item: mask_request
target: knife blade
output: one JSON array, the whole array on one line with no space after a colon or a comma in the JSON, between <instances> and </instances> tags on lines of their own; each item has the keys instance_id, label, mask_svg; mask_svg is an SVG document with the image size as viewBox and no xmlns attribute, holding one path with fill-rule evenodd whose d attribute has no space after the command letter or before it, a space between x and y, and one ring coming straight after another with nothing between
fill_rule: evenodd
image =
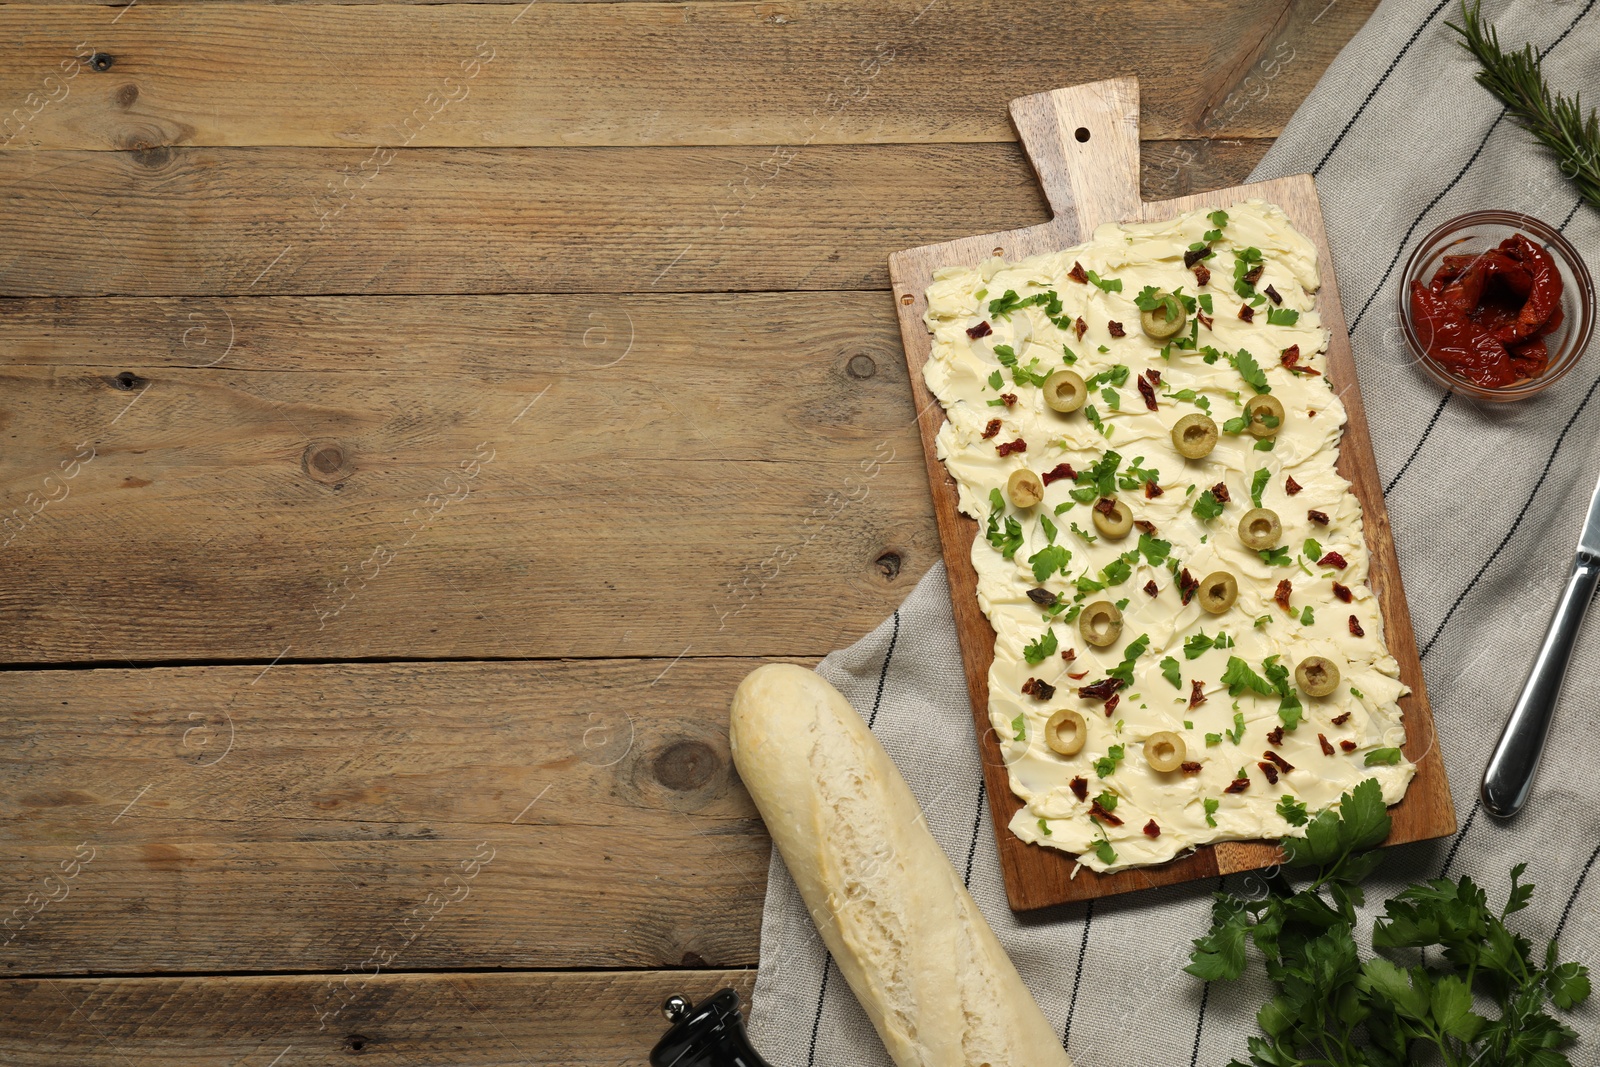
<instances>
[{"instance_id":1,"label":"knife blade","mask_svg":"<svg viewBox=\"0 0 1600 1067\"><path fill-rule=\"evenodd\" d=\"M1600 586L1600 482L1596 485L1579 538L1572 569L1526 683L1486 767L1481 789L1484 806L1494 816L1507 818L1517 813L1527 802L1554 715L1564 678L1596 588Z\"/></svg>"}]
</instances>

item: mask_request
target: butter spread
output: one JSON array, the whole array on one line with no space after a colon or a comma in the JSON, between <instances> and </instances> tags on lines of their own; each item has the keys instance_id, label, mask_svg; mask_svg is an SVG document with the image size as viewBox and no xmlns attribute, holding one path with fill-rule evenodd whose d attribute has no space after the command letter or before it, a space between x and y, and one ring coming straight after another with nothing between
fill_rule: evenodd
<instances>
[{"instance_id":1,"label":"butter spread","mask_svg":"<svg viewBox=\"0 0 1600 1067\"><path fill-rule=\"evenodd\" d=\"M1311 299L1319 284L1315 248L1276 206L1252 199L1221 212L1196 211L1159 223L1101 226L1087 244L1013 263L994 257L976 268L941 268L928 289L927 324L934 338L924 377L948 416L937 438L938 454L959 486L959 508L981 524L972 548L980 604L997 633L988 711L1016 793L1024 802L1009 828L1024 840L1064 850L1097 872L1160 863L1205 842L1302 835L1305 822L1365 778L1377 778L1387 803L1400 800L1416 768L1405 759L1398 665L1385 648L1380 607L1366 583L1369 565L1359 503L1334 468L1346 413L1324 371L1328 337ZM1139 305L1173 292L1186 305L1186 327L1173 343L1155 342L1141 329ZM1211 416L1220 432L1214 449L1202 459L1184 459L1169 436L1176 421L1195 412ZM1084 606L1104 600L1120 605L1124 626L1115 643L1099 649L1082 639L1077 620ZM1087 725L1087 741L1074 756L1060 755L1045 742L1044 726L1059 708L1078 711ZM1077 372L1089 385L1085 407L1065 414L1046 405L1041 383L1062 368ZM1252 550L1239 539L1238 520L1255 505L1278 513L1283 534L1274 550ZM1334 693L1313 698L1296 687L1295 666L1312 654L1333 661L1341 676ZM1219 616L1202 611L1192 583L1219 570L1237 579L1238 601ZM1286 411L1274 435L1257 438L1244 425L1244 405L1264 388ZM1112 539L1096 531L1093 510L1107 487L1137 523L1128 536ZM1159 773L1147 764L1142 743L1168 730L1184 740L1184 769ZM1009 475L1022 468L1051 477L1040 504L1018 509L1006 495ZM1112 700L1079 693L1121 675ZM1184 262L1209 250L1194 271Z\"/></svg>"}]
</instances>

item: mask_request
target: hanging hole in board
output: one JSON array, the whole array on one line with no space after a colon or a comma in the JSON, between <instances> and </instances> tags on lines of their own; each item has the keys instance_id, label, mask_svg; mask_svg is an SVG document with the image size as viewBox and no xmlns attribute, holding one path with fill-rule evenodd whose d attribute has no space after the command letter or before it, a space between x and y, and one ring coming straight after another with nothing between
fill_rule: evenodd
<instances>
[{"instance_id":1,"label":"hanging hole in board","mask_svg":"<svg viewBox=\"0 0 1600 1067\"><path fill-rule=\"evenodd\" d=\"M993 256L998 257L1003 256L1003 248L997 246L993 251Z\"/></svg>"},{"instance_id":2,"label":"hanging hole in board","mask_svg":"<svg viewBox=\"0 0 1600 1067\"><path fill-rule=\"evenodd\" d=\"M1078 142L1084 143L1089 141L1091 135L1088 127L1078 127L1073 135Z\"/></svg>"},{"instance_id":3,"label":"hanging hole in board","mask_svg":"<svg viewBox=\"0 0 1600 1067\"><path fill-rule=\"evenodd\" d=\"M909 306L913 303L914 299L913 294L902 294L901 301L902 305Z\"/></svg>"}]
</instances>

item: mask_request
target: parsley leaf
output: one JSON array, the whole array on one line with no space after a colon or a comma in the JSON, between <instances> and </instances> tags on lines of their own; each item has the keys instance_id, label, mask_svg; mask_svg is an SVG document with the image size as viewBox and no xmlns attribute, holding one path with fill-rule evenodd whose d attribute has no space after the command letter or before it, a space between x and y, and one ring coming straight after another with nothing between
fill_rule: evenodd
<instances>
[{"instance_id":1,"label":"parsley leaf","mask_svg":"<svg viewBox=\"0 0 1600 1067\"><path fill-rule=\"evenodd\" d=\"M1087 280L1105 292L1122 292L1123 284L1120 279L1101 278L1094 270L1087 270L1086 274Z\"/></svg>"},{"instance_id":2,"label":"parsley leaf","mask_svg":"<svg viewBox=\"0 0 1600 1067\"><path fill-rule=\"evenodd\" d=\"M1037 821L1038 829L1046 836L1053 836L1052 832L1049 827L1048 827L1044 818L1039 818Z\"/></svg>"},{"instance_id":3,"label":"parsley leaf","mask_svg":"<svg viewBox=\"0 0 1600 1067\"><path fill-rule=\"evenodd\" d=\"M989 387L997 390L1003 388L1003 379L999 370L994 370L987 379Z\"/></svg>"},{"instance_id":4,"label":"parsley leaf","mask_svg":"<svg viewBox=\"0 0 1600 1067\"><path fill-rule=\"evenodd\" d=\"M1267 320L1269 324L1274 325L1291 326L1297 323L1299 316L1299 312L1293 309L1274 307L1267 310Z\"/></svg>"},{"instance_id":5,"label":"parsley leaf","mask_svg":"<svg viewBox=\"0 0 1600 1067\"><path fill-rule=\"evenodd\" d=\"M1160 665L1163 675L1169 683L1179 689L1183 688L1179 662L1175 658L1168 656L1161 660Z\"/></svg>"},{"instance_id":6,"label":"parsley leaf","mask_svg":"<svg viewBox=\"0 0 1600 1067\"><path fill-rule=\"evenodd\" d=\"M1402 750L1396 747L1382 747L1370 751L1365 755L1364 766L1387 765L1398 765L1403 759Z\"/></svg>"},{"instance_id":7,"label":"parsley leaf","mask_svg":"<svg viewBox=\"0 0 1600 1067\"><path fill-rule=\"evenodd\" d=\"M1012 720L1011 724L1015 733L1014 740L1019 741L1026 741L1025 719L1025 715L1020 713Z\"/></svg>"},{"instance_id":8,"label":"parsley leaf","mask_svg":"<svg viewBox=\"0 0 1600 1067\"><path fill-rule=\"evenodd\" d=\"M1122 662L1116 667L1107 671L1109 676L1121 680L1125 686L1131 687L1133 683L1133 672L1136 661L1148 647L1150 640L1149 634L1142 634L1126 646Z\"/></svg>"},{"instance_id":9,"label":"parsley leaf","mask_svg":"<svg viewBox=\"0 0 1600 1067\"><path fill-rule=\"evenodd\" d=\"M1106 756L1098 759L1094 762L1094 768L1097 776L1103 779L1110 776L1125 757L1125 749L1123 745L1111 745L1108 749Z\"/></svg>"},{"instance_id":10,"label":"parsley leaf","mask_svg":"<svg viewBox=\"0 0 1600 1067\"><path fill-rule=\"evenodd\" d=\"M1204 798L1203 803L1206 823L1210 827L1216 827L1217 823L1214 816L1220 805L1219 799L1213 798Z\"/></svg>"},{"instance_id":11,"label":"parsley leaf","mask_svg":"<svg viewBox=\"0 0 1600 1067\"><path fill-rule=\"evenodd\" d=\"M1241 745L1246 726L1245 719L1242 712L1234 712L1233 727L1230 731L1225 731L1225 735L1236 745ZM1244 777L1243 770L1236 777Z\"/></svg>"},{"instance_id":12,"label":"parsley leaf","mask_svg":"<svg viewBox=\"0 0 1600 1067\"><path fill-rule=\"evenodd\" d=\"M1037 665L1055 653L1058 648L1058 642L1052 628L1047 628L1036 640L1026 645L1024 651L1026 661L1031 665Z\"/></svg>"},{"instance_id":13,"label":"parsley leaf","mask_svg":"<svg viewBox=\"0 0 1600 1067\"><path fill-rule=\"evenodd\" d=\"M1223 505L1216 497L1211 489L1206 489L1196 500L1191 510L1194 517L1201 522L1207 522L1221 515L1223 511Z\"/></svg>"},{"instance_id":14,"label":"parsley leaf","mask_svg":"<svg viewBox=\"0 0 1600 1067\"><path fill-rule=\"evenodd\" d=\"M1274 696L1277 692L1274 686L1254 671L1246 661L1236 656L1230 656L1227 667L1221 679L1222 683L1228 686L1230 695L1236 697L1251 691L1263 696Z\"/></svg>"},{"instance_id":15,"label":"parsley leaf","mask_svg":"<svg viewBox=\"0 0 1600 1067\"><path fill-rule=\"evenodd\" d=\"M1279 800L1276 809L1279 815L1293 826L1304 826L1309 820L1306 805L1289 794L1284 794Z\"/></svg>"},{"instance_id":16,"label":"parsley leaf","mask_svg":"<svg viewBox=\"0 0 1600 1067\"><path fill-rule=\"evenodd\" d=\"M1224 632L1219 632L1215 638L1209 637L1202 630L1187 639L1184 644L1185 657L1190 660L1196 659L1212 648L1225 649L1233 646L1233 643Z\"/></svg>"},{"instance_id":17,"label":"parsley leaf","mask_svg":"<svg viewBox=\"0 0 1600 1067\"><path fill-rule=\"evenodd\" d=\"M1071 559L1071 552L1063 546L1051 544L1030 556L1028 561L1031 567L1035 580L1042 583L1055 573L1064 572Z\"/></svg>"},{"instance_id":18,"label":"parsley leaf","mask_svg":"<svg viewBox=\"0 0 1600 1067\"><path fill-rule=\"evenodd\" d=\"M1271 473L1269 469L1259 469L1253 474L1250 492L1250 496L1254 507L1261 508L1264 489L1270 481Z\"/></svg>"},{"instance_id":19,"label":"parsley leaf","mask_svg":"<svg viewBox=\"0 0 1600 1067\"><path fill-rule=\"evenodd\" d=\"M1257 394L1266 394L1271 392L1265 373L1248 351L1241 348L1235 353L1228 357L1230 362L1238 372Z\"/></svg>"},{"instance_id":20,"label":"parsley leaf","mask_svg":"<svg viewBox=\"0 0 1600 1067\"><path fill-rule=\"evenodd\" d=\"M1263 562L1271 566L1286 566L1294 563L1287 547L1283 546L1278 546L1267 550L1258 550L1258 554Z\"/></svg>"}]
</instances>

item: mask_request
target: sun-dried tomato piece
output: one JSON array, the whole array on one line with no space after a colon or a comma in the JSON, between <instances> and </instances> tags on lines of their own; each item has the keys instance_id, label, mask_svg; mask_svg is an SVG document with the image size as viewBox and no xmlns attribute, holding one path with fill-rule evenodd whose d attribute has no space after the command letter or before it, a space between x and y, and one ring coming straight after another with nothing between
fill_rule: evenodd
<instances>
[{"instance_id":1,"label":"sun-dried tomato piece","mask_svg":"<svg viewBox=\"0 0 1600 1067\"><path fill-rule=\"evenodd\" d=\"M1069 648L1061 653L1061 657L1064 663L1072 663L1076 658L1076 652L1075 648Z\"/></svg>"},{"instance_id":2,"label":"sun-dried tomato piece","mask_svg":"<svg viewBox=\"0 0 1600 1067\"><path fill-rule=\"evenodd\" d=\"M1264 271L1264 264L1258 263L1243 276L1243 280L1249 285L1254 286L1260 279Z\"/></svg>"},{"instance_id":3,"label":"sun-dried tomato piece","mask_svg":"<svg viewBox=\"0 0 1600 1067\"><path fill-rule=\"evenodd\" d=\"M1151 383L1157 385L1161 384L1161 373L1158 369L1152 368L1145 372Z\"/></svg>"},{"instance_id":4,"label":"sun-dried tomato piece","mask_svg":"<svg viewBox=\"0 0 1600 1067\"><path fill-rule=\"evenodd\" d=\"M1152 480L1146 482L1144 486L1144 493L1147 499L1153 499L1163 495L1164 491L1157 483Z\"/></svg>"},{"instance_id":5,"label":"sun-dried tomato piece","mask_svg":"<svg viewBox=\"0 0 1600 1067\"><path fill-rule=\"evenodd\" d=\"M991 439L997 435L1002 427L1002 420L998 418L994 418L989 421L981 436L984 440Z\"/></svg>"},{"instance_id":6,"label":"sun-dried tomato piece","mask_svg":"<svg viewBox=\"0 0 1600 1067\"><path fill-rule=\"evenodd\" d=\"M1158 409L1155 390L1153 385L1142 372L1137 379L1137 387L1149 410L1154 411Z\"/></svg>"},{"instance_id":7,"label":"sun-dried tomato piece","mask_svg":"<svg viewBox=\"0 0 1600 1067\"><path fill-rule=\"evenodd\" d=\"M1317 411L1314 409L1308 409L1307 414L1309 418L1313 418L1317 415Z\"/></svg>"},{"instance_id":8,"label":"sun-dried tomato piece","mask_svg":"<svg viewBox=\"0 0 1600 1067\"><path fill-rule=\"evenodd\" d=\"M1093 510L1105 515L1110 516L1115 512L1117 504L1114 498L1108 497L1100 497L1093 506Z\"/></svg>"},{"instance_id":9,"label":"sun-dried tomato piece","mask_svg":"<svg viewBox=\"0 0 1600 1067\"><path fill-rule=\"evenodd\" d=\"M1214 329L1214 319L1202 311L1196 311L1196 317L1197 321L1208 329Z\"/></svg>"},{"instance_id":10,"label":"sun-dried tomato piece","mask_svg":"<svg viewBox=\"0 0 1600 1067\"><path fill-rule=\"evenodd\" d=\"M1159 589L1155 581L1152 579L1142 588L1145 593L1153 598L1159 596Z\"/></svg>"},{"instance_id":11,"label":"sun-dried tomato piece","mask_svg":"<svg viewBox=\"0 0 1600 1067\"><path fill-rule=\"evenodd\" d=\"M1342 725L1351 718L1351 712L1345 711L1330 720L1333 725Z\"/></svg>"},{"instance_id":12,"label":"sun-dried tomato piece","mask_svg":"<svg viewBox=\"0 0 1600 1067\"><path fill-rule=\"evenodd\" d=\"M1107 324L1108 331L1111 336L1119 338L1125 336L1125 331L1121 323L1112 319Z\"/></svg>"},{"instance_id":13,"label":"sun-dried tomato piece","mask_svg":"<svg viewBox=\"0 0 1600 1067\"><path fill-rule=\"evenodd\" d=\"M1336 753L1333 745L1326 739L1325 735L1320 733L1317 735L1319 744L1325 756L1332 756Z\"/></svg>"},{"instance_id":14,"label":"sun-dried tomato piece","mask_svg":"<svg viewBox=\"0 0 1600 1067\"><path fill-rule=\"evenodd\" d=\"M1207 286L1210 280L1211 272L1208 267L1201 263L1196 265L1192 268L1197 280L1197 285L1201 287Z\"/></svg>"},{"instance_id":15,"label":"sun-dried tomato piece","mask_svg":"<svg viewBox=\"0 0 1600 1067\"><path fill-rule=\"evenodd\" d=\"M1246 776L1233 780L1224 790L1225 793L1234 794L1242 793L1248 789L1250 784L1250 779Z\"/></svg>"},{"instance_id":16,"label":"sun-dried tomato piece","mask_svg":"<svg viewBox=\"0 0 1600 1067\"><path fill-rule=\"evenodd\" d=\"M1029 589L1027 594L1030 600L1042 607L1053 607L1059 600L1059 595L1041 587Z\"/></svg>"},{"instance_id":17,"label":"sun-dried tomato piece","mask_svg":"<svg viewBox=\"0 0 1600 1067\"><path fill-rule=\"evenodd\" d=\"M1207 245L1201 248L1185 250L1183 259L1185 268L1193 268L1210 254L1210 246Z\"/></svg>"},{"instance_id":18,"label":"sun-dried tomato piece","mask_svg":"<svg viewBox=\"0 0 1600 1067\"><path fill-rule=\"evenodd\" d=\"M1204 683L1200 680L1196 679L1192 681L1192 687L1191 694L1188 705L1190 709L1197 707L1206 702L1206 697L1204 691Z\"/></svg>"},{"instance_id":19,"label":"sun-dried tomato piece","mask_svg":"<svg viewBox=\"0 0 1600 1067\"><path fill-rule=\"evenodd\" d=\"M1115 827L1123 824L1123 820L1104 808L1098 798L1091 805L1089 816L1109 826Z\"/></svg>"},{"instance_id":20,"label":"sun-dried tomato piece","mask_svg":"<svg viewBox=\"0 0 1600 1067\"><path fill-rule=\"evenodd\" d=\"M1119 703L1121 698L1119 694L1113 694L1106 702L1104 708L1106 717L1111 717Z\"/></svg>"},{"instance_id":21,"label":"sun-dried tomato piece","mask_svg":"<svg viewBox=\"0 0 1600 1067\"><path fill-rule=\"evenodd\" d=\"M1339 553L1335 551L1328 551L1318 562L1318 566L1330 566L1336 569L1346 569L1348 565L1343 556Z\"/></svg>"},{"instance_id":22,"label":"sun-dried tomato piece","mask_svg":"<svg viewBox=\"0 0 1600 1067\"><path fill-rule=\"evenodd\" d=\"M1288 495L1295 495L1302 491L1303 487L1290 475L1286 477L1285 490Z\"/></svg>"},{"instance_id":23,"label":"sun-dried tomato piece","mask_svg":"<svg viewBox=\"0 0 1600 1067\"><path fill-rule=\"evenodd\" d=\"M1107 700L1114 696L1123 686L1123 682L1116 678L1108 677L1090 685L1078 688L1078 693L1080 697L1087 699Z\"/></svg>"},{"instance_id":24,"label":"sun-dried tomato piece","mask_svg":"<svg viewBox=\"0 0 1600 1067\"><path fill-rule=\"evenodd\" d=\"M1339 742L1340 749L1347 753L1354 751L1357 747L1356 742L1346 739Z\"/></svg>"},{"instance_id":25,"label":"sun-dried tomato piece","mask_svg":"<svg viewBox=\"0 0 1600 1067\"><path fill-rule=\"evenodd\" d=\"M1295 769L1293 765L1289 763L1280 755L1274 751L1268 751L1264 753L1264 758L1276 765L1279 769L1285 773L1291 772Z\"/></svg>"},{"instance_id":26,"label":"sun-dried tomato piece","mask_svg":"<svg viewBox=\"0 0 1600 1067\"><path fill-rule=\"evenodd\" d=\"M1281 352L1280 361L1283 366L1293 373L1306 376L1320 376L1321 372L1306 366L1302 366L1298 363L1301 354L1298 345L1293 345Z\"/></svg>"},{"instance_id":27,"label":"sun-dried tomato piece","mask_svg":"<svg viewBox=\"0 0 1600 1067\"><path fill-rule=\"evenodd\" d=\"M1080 800L1087 799L1087 779L1083 776L1076 776L1069 782L1069 786L1074 795Z\"/></svg>"},{"instance_id":28,"label":"sun-dried tomato piece","mask_svg":"<svg viewBox=\"0 0 1600 1067\"><path fill-rule=\"evenodd\" d=\"M1180 571L1179 580L1180 600L1182 604L1187 605L1197 591L1200 583L1188 571L1186 567Z\"/></svg>"},{"instance_id":29,"label":"sun-dried tomato piece","mask_svg":"<svg viewBox=\"0 0 1600 1067\"><path fill-rule=\"evenodd\" d=\"M1073 328L1076 335L1077 339L1081 341L1087 330L1087 325L1084 319L1080 316L1075 320Z\"/></svg>"},{"instance_id":30,"label":"sun-dried tomato piece","mask_svg":"<svg viewBox=\"0 0 1600 1067\"><path fill-rule=\"evenodd\" d=\"M1067 276L1074 281L1083 284L1087 284L1087 275L1080 263L1075 261Z\"/></svg>"},{"instance_id":31,"label":"sun-dried tomato piece","mask_svg":"<svg viewBox=\"0 0 1600 1067\"><path fill-rule=\"evenodd\" d=\"M1157 533L1157 529L1154 523L1147 520L1134 520L1133 525L1143 532L1153 536Z\"/></svg>"},{"instance_id":32,"label":"sun-dried tomato piece","mask_svg":"<svg viewBox=\"0 0 1600 1067\"><path fill-rule=\"evenodd\" d=\"M1014 406L1018 399L1016 394L1012 393L1001 393L1000 398L1007 408Z\"/></svg>"},{"instance_id":33,"label":"sun-dried tomato piece","mask_svg":"<svg viewBox=\"0 0 1600 1067\"><path fill-rule=\"evenodd\" d=\"M1268 733L1267 737L1268 743L1274 746L1278 746L1282 744L1285 728L1280 725Z\"/></svg>"},{"instance_id":34,"label":"sun-dried tomato piece","mask_svg":"<svg viewBox=\"0 0 1600 1067\"><path fill-rule=\"evenodd\" d=\"M1152 839L1159 838L1161 832L1159 826L1153 818L1143 828L1143 833Z\"/></svg>"},{"instance_id":35,"label":"sun-dried tomato piece","mask_svg":"<svg viewBox=\"0 0 1600 1067\"><path fill-rule=\"evenodd\" d=\"M1351 603L1354 595L1350 589L1337 581L1332 581L1333 592L1337 599L1345 603Z\"/></svg>"},{"instance_id":36,"label":"sun-dried tomato piece","mask_svg":"<svg viewBox=\"0 0 1600 1067\"><path fill-rule=\"evenodd\" d=\"M1003 457L1016 453L1021 453L1026 451L1027 447L1026 440L1019 438L1011 442L1005 443L996 446L998 454Z\"/></svg>"},{"instance_id":37,"label":"sun-dried tomato piece","mask_svg":"<svg viewBox=\"0 0 1600 1067\"><path fill-rule=\"evenodd\" d=\"M1271 300L1274 305L1282 305L1282 298L1273 287L1269 284L1263 291L1267 297Z\"/></svg>"},{"instance_id":38,"label":"sun-dried tomato piece","mask_svg":"<svg viewBox=\"0 0 1600 1067\"><path fill-rule=\"evenodd\" d=\"M1217 502L1225 504L1231 502L1231 497L1227 486L1225 482L1220 481L1210 489Z\"/></svg>"},{"instance_id":39,"label":"sun-dried tomato piece","mask_svg":"<svg viewBox=\"0 0 1600 1067\"><path fill-rule=\"evenodd\" d=\"M1349 631L1353 636L1360 637L1364 637L1364 631L1356 615L1352 614L1349 618L1348 627L1349 625Z\"/></svg>"},{"instance_id":40,"label":"sun-dried tomato piece","mask_svg":"<svg viewBox=\"0 0 1600 1067\"><path fill-rule=\"evenodd\" d=\"M1180 771L1186 775L1191 775L1199 773L1203 768L1202 763L1195 761L1185 761L1180 764Z\"/></svg>"},{"instance_id":41,"label":"sun-dried tomato piece","mask_svg":"<svg viewBox=\"0 0 1600 1067\"><path fill-rule=\"evenodd\" d=\"M1077 473L1069 463L1064 462L1059 464L1049 471L1042 474L1041 479L1043 484L1047 486L1059 480L1067 480L1076 481Z\"/></svg>"},{"instance_id":42,"label":"sun-dried tomato piece","mask_svg":"<svg viewBox=\"0 0 1600 1067\"><path fill-rule=\"evenodd\" d=\"M1290 612L1290 598L1292 591L1292 585L1289 579L1281 579L1277 586L1273 598L1286 612Z\"/></svg>"},{"instance_id":43,"label":"sun-dried tomato piece","mask_svg":"<svg viewBox=\"0 0 1600 1067\"><path fill-rule=\"evenodd\" d=\"M1030 695L1040 701L1047 701L1055 695L1055 686L1041 680L1030 677L1021 688L1022 692Z\"/></svg>"},{"instance_id":44,"label":"sun-dried tomato piece","mask_svg":"<svg viewBox=\"0 0 1600 1067\"><path fill-rule=\"evenodd\" d=\"M1247 323L1253 322L1254 314L1254 309L1248 304L1242 304L1239 310L1238 318Z\"/></svg>"},{"instance_id":45,"label":"sun-dried tomato piece","mask_svg":"<svg viewBox=\"0 0 1600 1067\"><path fill-rule=\"evenodd\" d=\"M1089 674L1088 670L1083 672L1073 673L1069 673L1067 677L1075 681L1081 680Z\"/></svg>"},{"instance_id":46,"label":"sun-dried tomato piece","mask_svg":"<svg viewBox=\"0 0 1600 1067\"><path fill-rule=\"evenodd\" d=\"M1327 527L1330 521L1329 516L1323 512L1318 510L1308 510L1308 520L1321 526Z\"/></svg>"},{"instance_id":47,"label":"sun-dried tomato piece","mask_svg":"<svg viewBox=\"0 0 1600 1067\"><path fill-rule=\"evenodd\" d=\"M968 328L966 331L970 339L976 340L992 334L992 328L989 322L983 321L975 326Z\"/></svg>"},{"instance_id":48,"label":"sun-dried tomato piece","mask_svg":"<svg viewBox=\"0 0 1600 1067\"><path fill-rule=\"evenodd\" d=\"M1266 761L1259 761L1258 766L1270 784L1276 784L1279 779L1279 775L1278 768L1271 763Z\"/></svg>"}]
</instances>

